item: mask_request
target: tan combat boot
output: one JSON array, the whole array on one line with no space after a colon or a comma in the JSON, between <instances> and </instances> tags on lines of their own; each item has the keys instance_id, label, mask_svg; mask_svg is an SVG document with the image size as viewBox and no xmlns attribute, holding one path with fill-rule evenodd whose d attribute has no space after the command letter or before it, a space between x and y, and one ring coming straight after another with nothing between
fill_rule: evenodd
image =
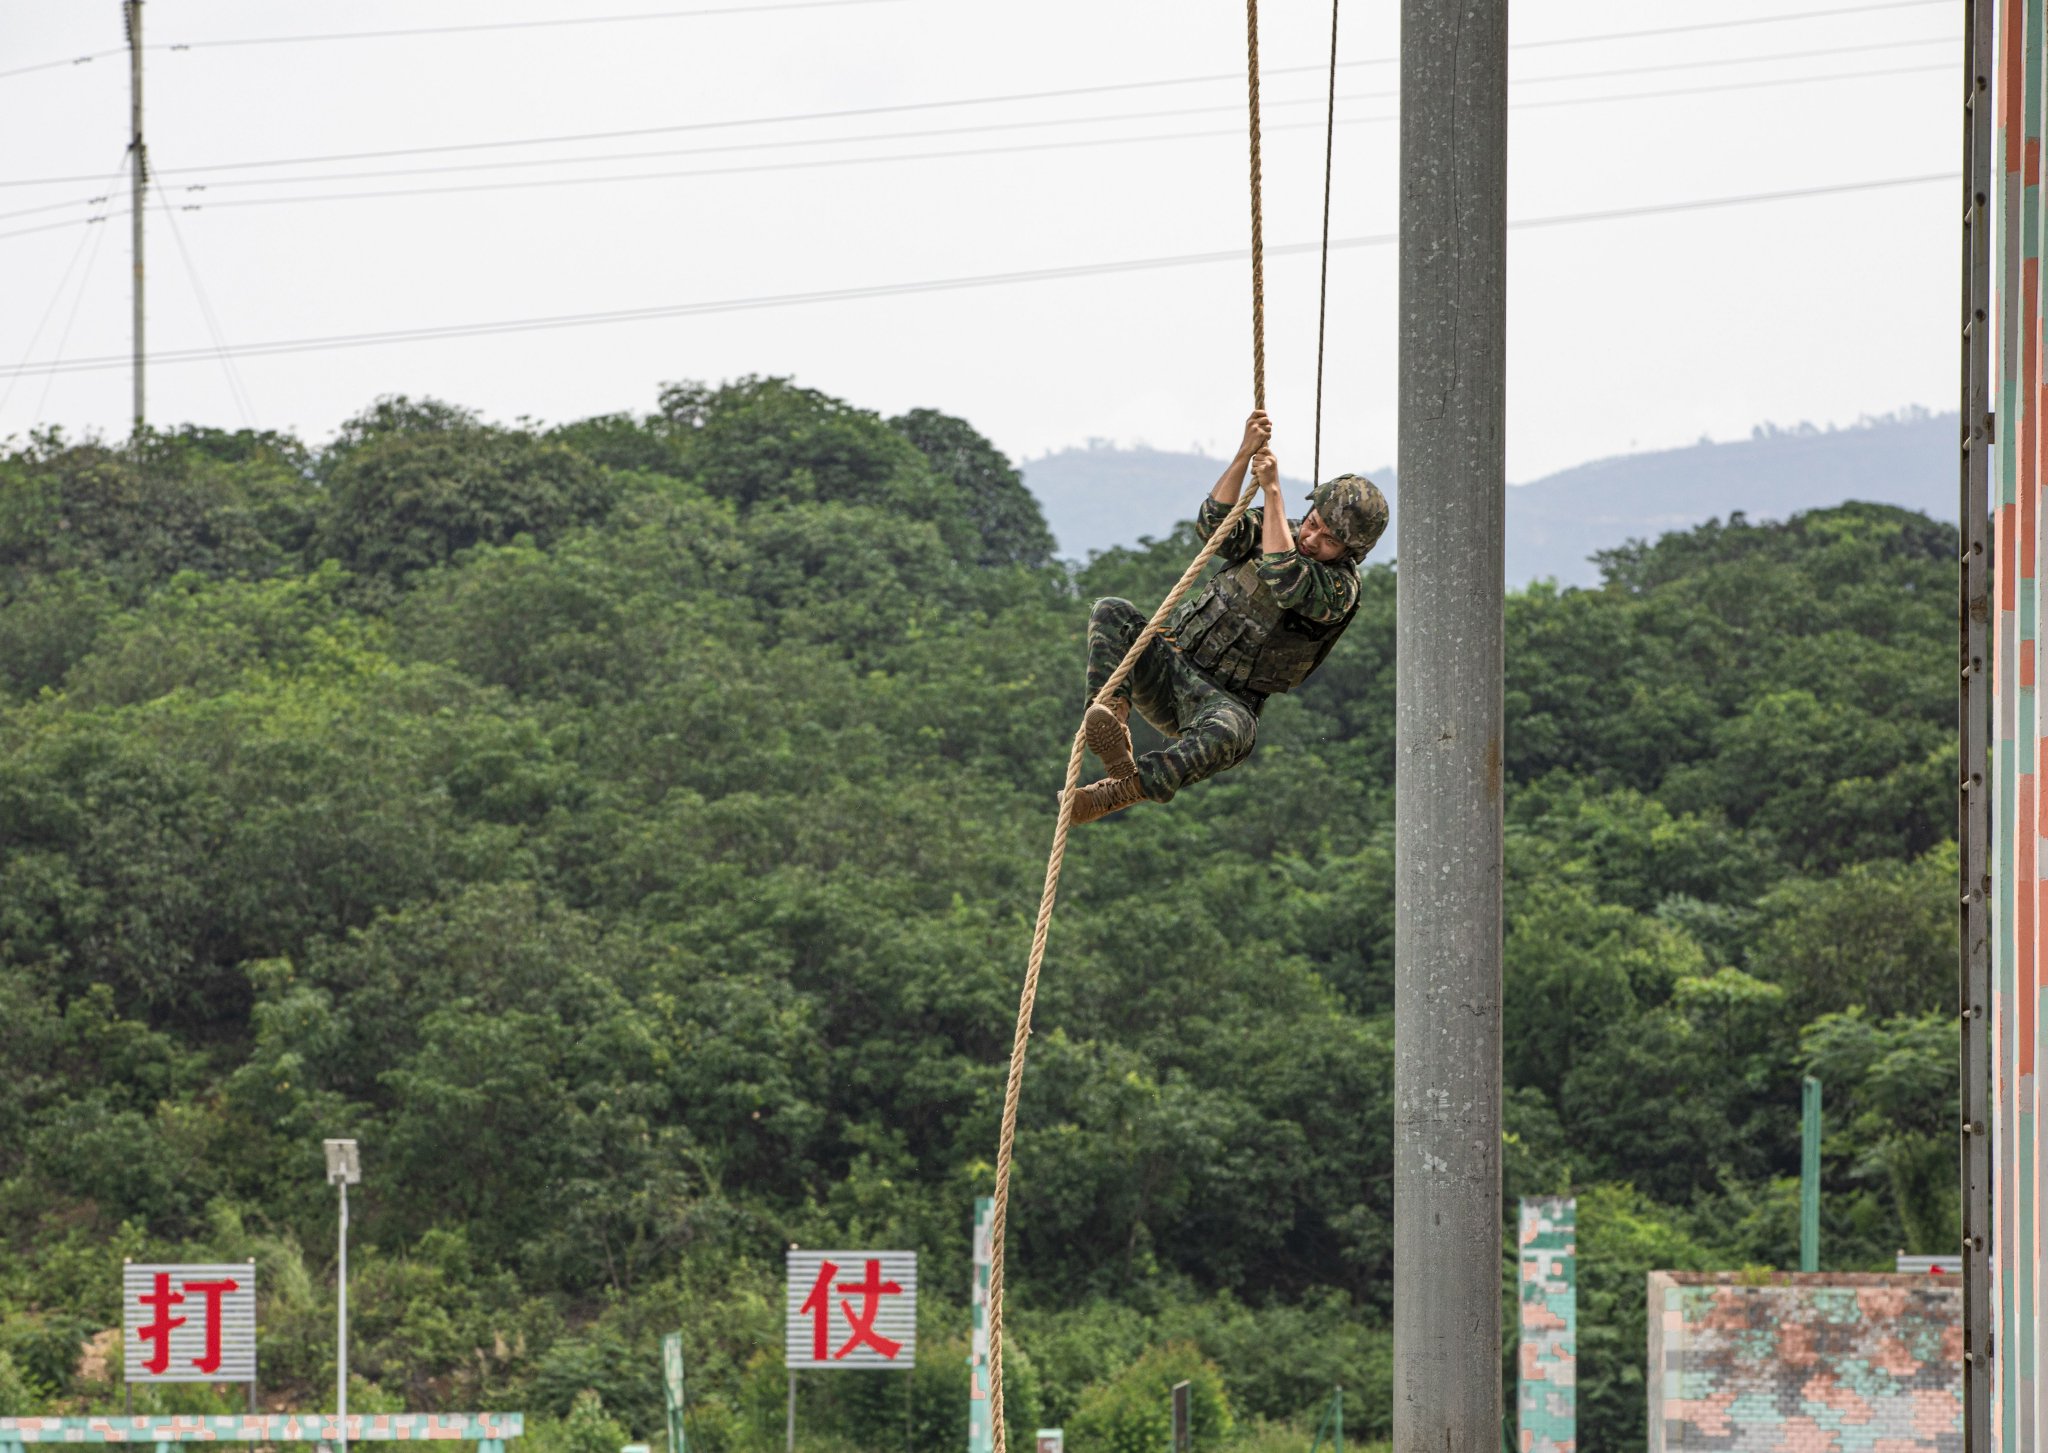
<instances>
[{"instance_id":1,"label":"tan combat boot","mask_svg":"<svg viewBox=\"0 0 2048 1453\"><path fill-rule=\"evenodd\" d=\"M1132 743L1127 723L1130 704L1126 698L1112 697L1109 701L1090 704L1084 716L1084 736L1087 745L1103 764L1111 780L1119 781L1135 776L1136 767Z\"/></svg>"},{"instance_id":2,"label":"tan combat boot","mask_svg":"<svg viewBox=\"0 0 2048 1453\"><path fill-rule=\"evenodd\" d=\"M1137 776L1134 771L1129 777L1107 778L1074 789L1070 823L1077 824L1091 822L1144 799Z\"/></svg>"}]
</instances>

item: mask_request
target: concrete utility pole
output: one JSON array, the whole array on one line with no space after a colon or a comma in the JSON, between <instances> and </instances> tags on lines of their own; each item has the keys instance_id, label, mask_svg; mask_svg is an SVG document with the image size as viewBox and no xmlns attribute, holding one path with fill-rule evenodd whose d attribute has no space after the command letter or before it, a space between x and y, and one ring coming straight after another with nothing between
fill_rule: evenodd
<instances>
[{"instance_id":1,"label":"concrete utility pole","mask_svg":"<svg viewBox=\"0 0 2048 1453\"><path fill-rule=\"evenodd\" d=\"M131 94L131 217L133 268L133 424L138 436L145 425L145 396L144 217L148 167L143 128L142 0L123 0L130 56Z\"/></svg>"},{"instance_id":2,"label":"concrete utility pole","mask_svg":"<svg viewBox=\"0 0 2048 1453\"><path fill-rule=\"evenodd\" d=\"M1394 1453L1493 1453L1501 1444L1501 1081L1502 829L1507 0L1402 0L1401 118L1399 510L1396 835Z\"/></svg>"}]
</instances>

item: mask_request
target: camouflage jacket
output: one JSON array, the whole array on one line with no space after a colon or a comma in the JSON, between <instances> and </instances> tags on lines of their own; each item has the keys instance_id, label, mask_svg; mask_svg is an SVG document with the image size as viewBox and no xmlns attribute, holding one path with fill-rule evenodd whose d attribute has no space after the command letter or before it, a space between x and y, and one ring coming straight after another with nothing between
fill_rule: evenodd
<instances>
[{"instance_id":1,"label":"camouflage jacket","mask_svg":"<svg viewBox=\"0 0 2048 1453\"><path fill-rule=\"evenodd\" d=\"M1357 565L1346 562L1323 563L1294 552L1262 553L1263 507L1249 507L1220 545L1216 555L1228 564L1236 565L1257 556L1257 573L1285 608L1315 623L1329 623L1345 619L1357 605L1361 590ZM1229 507L1211 498L1205 500L1196 521L1197 534L1206 540L1227 516Z\"/></svg>"},{"instance_id":2,"label":"camouflage jacket","mask_svg":"<svg viewBox=\"0 0 2048 1453\"><path fill-rule=\"evenodd\" d=\"M1294 551L1261 551L1262 510L1248 510L1219 545L1217 553L1230 568L1211 578L1202 593L1182 605L1169 626L1169 635L1182 655L1224 689L1257 706L1269 692L1291 690L1314 672L1348 623L1360 596L1359 576L1351 561L1321 563ZM1228 513L1228 506L1206 500L1196 522L1199 534L1210 536Z\"/></svg>"}]
</instances>

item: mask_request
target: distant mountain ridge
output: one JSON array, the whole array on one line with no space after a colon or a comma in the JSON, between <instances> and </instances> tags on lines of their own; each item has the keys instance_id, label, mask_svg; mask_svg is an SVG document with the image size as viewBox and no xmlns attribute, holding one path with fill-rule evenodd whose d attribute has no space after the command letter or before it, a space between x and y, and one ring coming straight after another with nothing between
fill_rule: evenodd
<instances>
[{"instance_id":1,"label":"distant mountain ridge","mask_svg":"<svg viewBox=\"0 0 2048 1453\"><path fill-rule=\"evenodd\" d=\"M1596 585L1599 575L1589 556L1636 538L1649 539L1739 511L1754 519L1776 519L1853 500L1893 504L1945 519L1956 510L1957 415L1911 409L1843 428L1761 426L1746 440L1616 456L1576 466L1508 490L1507 578L1511 587L1550 577L1565 585ZM1063 555L1072 558L1168 532L1188 517L1224 463L1199 454L1090 444L1024 462L1025 483L1039 501ZM1397 554L1400 514L1395 470L1371 471L1394 502L1393 526L1379 558ZM1289 480L1289 499L1299 501L1310 486Z\"/></svg>"}]
</instances>

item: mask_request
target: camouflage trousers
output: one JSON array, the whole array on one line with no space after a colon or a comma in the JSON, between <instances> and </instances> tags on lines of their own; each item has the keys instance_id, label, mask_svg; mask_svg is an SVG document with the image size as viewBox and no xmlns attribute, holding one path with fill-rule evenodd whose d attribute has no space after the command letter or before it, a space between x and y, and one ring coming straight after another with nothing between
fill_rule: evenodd
<instances>
[{"instance_id":1,"label":"camouflage trousers","mask_svg":"<svg viewBox=\"0 0 2048 1453\"><path fill-rule=\"evenodd\" d=\"M1164 749L1145 753L1136 758L1140 785L1147 800L1168 801L1181 788L1237 765L1251 755L1257 736L1257 707L1215 685L1164 638L1153 639L1117 693L1130 701L1143 718L1172 740ZM1107 681L1145 625L1147 616L1128 600L1112 597L1098 600L1091 611L1088 630L1087 682L1090 701Z\"/></svg>"}]
</instances>

